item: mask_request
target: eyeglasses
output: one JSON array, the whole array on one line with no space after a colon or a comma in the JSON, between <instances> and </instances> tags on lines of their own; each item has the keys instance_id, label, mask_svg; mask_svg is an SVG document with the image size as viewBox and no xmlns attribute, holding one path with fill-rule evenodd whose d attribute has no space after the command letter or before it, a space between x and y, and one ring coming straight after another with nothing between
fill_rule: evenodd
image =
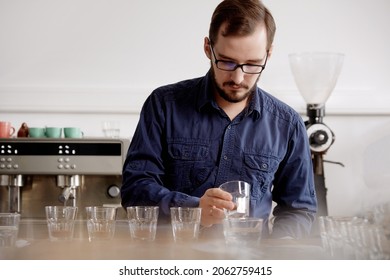
<instances>
[{"instance_id":1,"label":"eyeglasses","mask_svg":"<svg viewBox=\"0 0 390 280\"><path fill-rule=\"evenodd\" d=\"M263 65L251 64L238 64L232 61L220 60L217 59L212 46L210 42L210 44L211 50L213 54L215 62L216 67L221 70L226 71L234 71L238 68L242 68L241 69L244 73L251 74L260 74L265 68L267 62L268 56L268 49L267 51L264 64Z\"/></svg>"}]
</instances>

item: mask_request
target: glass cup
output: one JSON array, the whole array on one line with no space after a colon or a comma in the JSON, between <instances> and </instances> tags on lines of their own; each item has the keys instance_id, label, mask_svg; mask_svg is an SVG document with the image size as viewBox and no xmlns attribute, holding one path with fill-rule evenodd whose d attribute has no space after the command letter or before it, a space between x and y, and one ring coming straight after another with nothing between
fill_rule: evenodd
<instances>
[{"instance_id":1,"label":"glass cup","mask_svg":"<svg viewBox=\"0 0 390 280\"><path fill-rule=\"evenodd\" d=\"M112 138L119 138L120 132L120 123L117 121L104 121L102 124L102 129L105 136L105 137Z\"/></svg>"},{"instance_id":2,"label":"glass cup","mask_svg":"<svg viewBox=\"0 0 390 280\"><path fill-rule=\"evenodd\" d=\"M238 181L229 181L224 183L219 186L219 188L231 194L233 198L232 200L236 206L233 210L225 210L225 215L230 218L234 218L249 217L249 212L250 190L250 184L246 182L237 180Z\"/></svg>"},{"instance_id":3,"label":"glass cup","mask_svg":"<svg viewBox=\"0 0 390 280\"><path fill-rule=\"evenodd\" d=\"M263 219L259 218L246 217L244 218L225 218L223 221L223 230L226 244L232 245L247 246L259 245L262 236L263 224Z\"/></svg>"},{"instance_id":4,"label":"glass cup","mask_svg":"<svg viewBox=\"0 0 390 280\"><path fill-rule=\"evenodd\" d=\"M127 214L131 236L133 240L151 241L155 240L157 224L159 212L159 206L133 206L131 207L127 207Z\"/></svg>"},{"instance_id":5,"label":"glass cup","mask_svg":"<svg viewBox=\"0 0 390 280\"><path fill-rule=\"evenodd\" d=\"M373 211L373 222L376 226L377 225L383 229L386 235L390 237L390 202L385 202L387 203L381 203L377 205L374 206Z\"/></svg>"},{"instance_id":6,"label":"glass cup","mask_svg":"<svg viewBox=\"0 0 390 280\"><path fill-rule=\"evenodd\" d=\"M321 234L321 239L324 235L325 247L323 242L324 249L334 258L349 259L354 258L356 245L356 239L354 233L355 225L357 226L362 224L366 224L367 220L359 217L351 216L327 216L323 217L319 217L320 226L323 228Z\"/></svg>"},{"instance_id":7,"label":"glass cup","mask_svg":"<svg viewBox=\"0 0 390 280\"><path fill-rule=\"evenodd\" d=\"M77 207L65 206L46 206L45 209L46 214L49 237L51 241L69 241L73 239L74 231L75 220L77 211Z\"/></svg>"},{"instance_id":8,"label":"glass cup","mask_svg":"<svg viewBox=\"0 0 390 280\"><path fill-rule=\"evenodd\" d=\"M197 207L170 207L171 219L171 223L174 241L177 242L189 242L198 240L201 215L201 208Z\"/></svg>"},{"instance_id":9,"label":"glass cup","mask_svg":"<svg viewBox=\"0 0 390 280\"><path fill-rule=\"evenodd\" d=\"M20 218L20 214L16 213L0 213L0 247L13 247L15 244L17 238L19 227Z\"/></svg>"},{"instance_id":10,"label":"glass cup","mask_svg":"<svg viewBox=\"0 0 390 280\"><path fill-rule=\"evenodd\" d=\"M89 240L90 242L96 240L109 240L113 239L115 233L116 219L116 208L112 207L89 206L85 208L86 212L87 222L87 228Z\"/></svg>"},{"instance_id":11,"label":"glass cup","mask_svg":"<svg viewBox=\"0 0 390 280\"><path fill-rule=\"evenodd\" d=\"M328 235L330 230L329 229L329 224L326 219L327 219L327 216L319 216L318 219L319 232L321 240L322 247L324 250L326 252L330 254L330 238Z\"/></svg>"}]
</instances>

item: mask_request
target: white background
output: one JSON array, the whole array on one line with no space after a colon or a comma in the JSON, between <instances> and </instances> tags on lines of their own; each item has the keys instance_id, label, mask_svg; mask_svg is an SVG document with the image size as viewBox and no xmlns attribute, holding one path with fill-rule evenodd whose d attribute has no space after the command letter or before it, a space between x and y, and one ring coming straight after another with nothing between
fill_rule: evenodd
<instances>
[{"instance_id":1,"label":"white background","mask_svg":"<svg viewBox=\"0 0 390 280\"><path fill-rule=\"evenodd\" d=\"M255 279L282 280L291 278L304 280L319 279L337 279L354 278L383 280L388 279L388 261L360 261L356 260L350 261L345 260L341 261L283 260L279 261L271 260L160 260L142 260L138 261L134 260L129 261L123 260L85 261L72 261L68 260L52 261L33 261L1 261L0 268L4 275L13 275L14 278L19 279L30 278L36 276L42 280L51 279L66 280L73 276L79 279L87 278L101 280L110 279L115 280L123 279L146 280L165 279L169 280L182 279L196 279L200 280L219 279L242 279L246 280ZM125 267L130 268L137 268L152 269L156 268L171 269L175 267L181 270L202 268L205 273L203 275L187 276L144 276L119 275L119 270ZM220 267L226 269L233 267L270 267L272 274L270 275L224 275L212 275L213 267Z\"/></svg>"}]
</instances>

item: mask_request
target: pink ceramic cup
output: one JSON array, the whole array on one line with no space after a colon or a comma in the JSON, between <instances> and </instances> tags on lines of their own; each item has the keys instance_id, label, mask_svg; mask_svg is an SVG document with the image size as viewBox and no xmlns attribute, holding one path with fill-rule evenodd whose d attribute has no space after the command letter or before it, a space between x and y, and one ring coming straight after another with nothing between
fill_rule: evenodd
<instances>
[{"instance_id":1,"label":"pink ceramic cup","mask_svg":"<svg viewBox=\"0 0 390 280\"><path fill-rule=\"evenodd\" d=\"M12 123L8 122L1 121L0 124L0 138L10 138L15 132L15 128L11 126L11 124Z\"/></svg>"}]
</instances>

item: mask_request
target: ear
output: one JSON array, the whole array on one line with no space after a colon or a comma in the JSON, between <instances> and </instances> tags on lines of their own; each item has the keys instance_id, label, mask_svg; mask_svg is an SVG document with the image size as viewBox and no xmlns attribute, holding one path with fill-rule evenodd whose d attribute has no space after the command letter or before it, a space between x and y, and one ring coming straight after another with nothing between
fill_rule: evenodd
<instances>
[{"instance_id":1,"label":"ear","mask_svg":"<svg viewBox=\"0 0 390 280\"><path fill-rule=\"evenodd\" d=\"M210 41L208 37L205 37L204 40L204 51L207 57L211 60L211 52Z\"/></svg>"},{"instance_id":2,"label":"ear","mask_svg":"<svg viewBox=\"0 0 390 280\"><path fill-rule=\"evenodd\" d=\"M273 45L272 44L268 51L268 60L272 55L273 49Z\"/></svg>"}]
</instances>

